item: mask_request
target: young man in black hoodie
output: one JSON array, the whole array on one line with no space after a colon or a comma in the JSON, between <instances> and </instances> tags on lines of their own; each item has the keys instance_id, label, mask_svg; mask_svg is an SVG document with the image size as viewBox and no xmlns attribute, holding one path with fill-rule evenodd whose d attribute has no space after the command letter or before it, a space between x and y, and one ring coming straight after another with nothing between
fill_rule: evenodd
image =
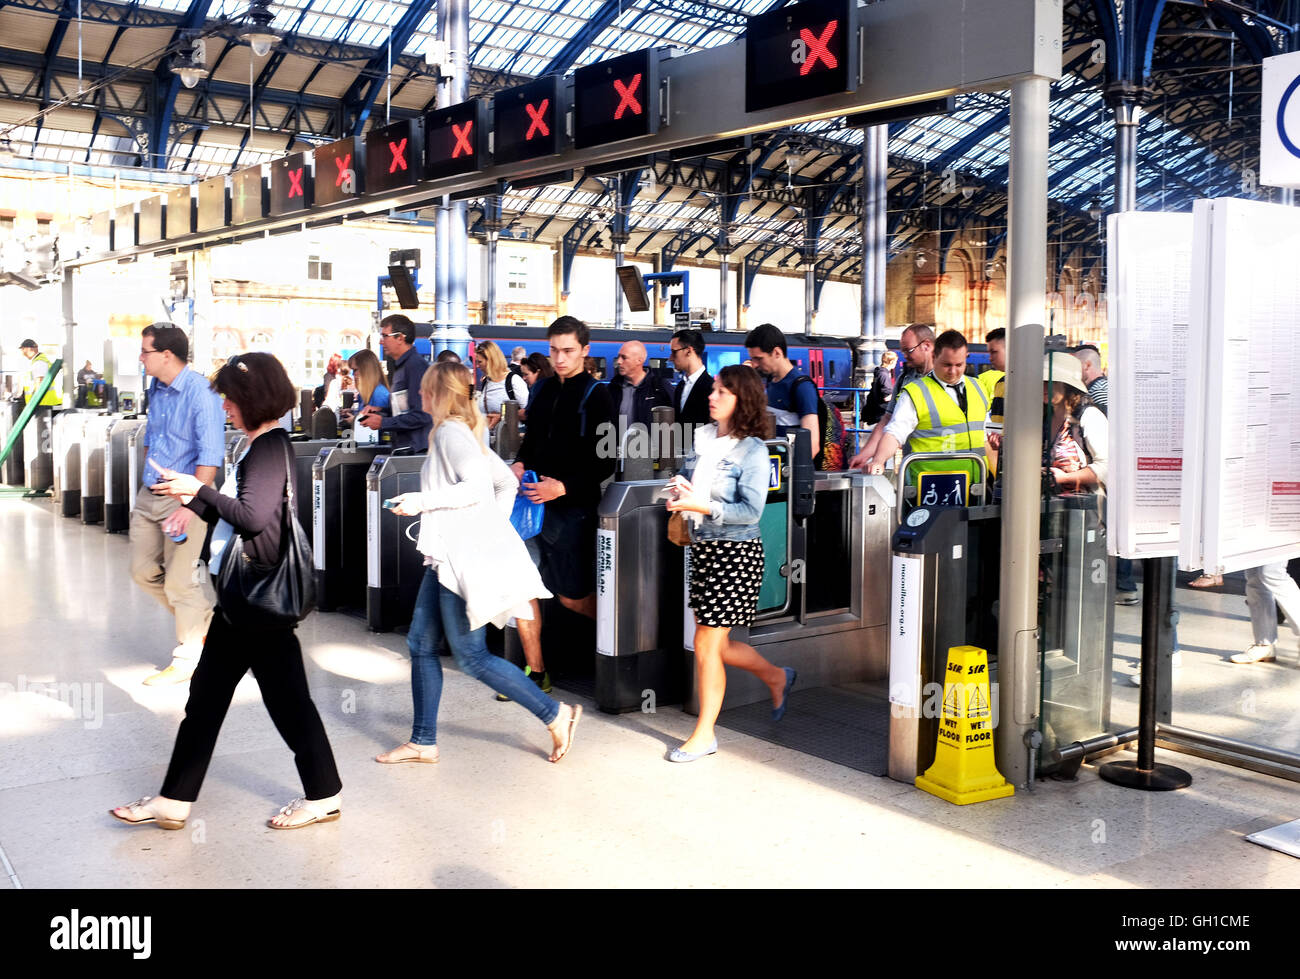
<instances>
[{"instance_id":1,"label":"young man in black hoodie","mask_svg":"<svg viewBox=\"0 0 1300 979\"><path fill-rule=\"evenodd\" d=\"M554 321L547 330L554 376L543 380L529 411L527 430L512 469L520 479L527 469L537 472L538 482L521 485L528 499L546 504L541 533L529 541L545 585L566 608L592 619L596 616L595 568L596 512L603 482L613 475L616 457L600 449L602 439L616 420L608 389L583 370L591 339L588 327L575 317L565 316ZM521 642L534 674L540 673L540 619L535 607L533 621L518 620Z\"/></svg>"}]
</instances>

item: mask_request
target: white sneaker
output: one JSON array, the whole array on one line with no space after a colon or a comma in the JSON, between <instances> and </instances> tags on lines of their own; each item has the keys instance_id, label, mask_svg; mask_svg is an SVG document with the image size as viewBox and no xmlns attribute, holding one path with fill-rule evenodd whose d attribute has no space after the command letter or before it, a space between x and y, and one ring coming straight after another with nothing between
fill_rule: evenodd
<instances>
[{"instance_id":1,"label":"white sneaker","mask_svg":"<svg viewBox=\"0 0 1300 979\"><path fill-rule=\"evenodd\" d=\"M1175 669L1179 669L1183 666L1183 662L1181 650L1176 650L1172 656L1172 665ZM1131 686L1137 687L1141 687L1141 677L1140 672L1129 675L1128 681Z\"/></svg>"},{"instance_id":2,"label":"white sneaker","mask_svg":"<svg viewBox=\"0 0 1300 979\"><path fill-rule=\"evenodd\" d=\"M1242 652L1229 657L1230 662L1236 664L1250 664L1262 662L1271 662L1275 660L1274 643L1254 643Z\"/></svg>"}]
</instances>

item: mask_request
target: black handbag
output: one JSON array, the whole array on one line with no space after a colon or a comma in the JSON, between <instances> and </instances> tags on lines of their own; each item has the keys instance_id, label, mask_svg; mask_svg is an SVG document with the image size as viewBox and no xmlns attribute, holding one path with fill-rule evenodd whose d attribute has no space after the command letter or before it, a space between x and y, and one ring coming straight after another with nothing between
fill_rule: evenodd
<instances>
[{"instance_id":1,"label":"black handbag","mask_svg":"<svg viewBox=\"0 0 1300 979\"><path fill-rule=\"evenodd\" d=\"M283 502L281 536L278 560L273 566L260 565L244 552L244 538L236 533L227 544L217 581L218 606L228 622L233 626L244 628L278 628L293 627L316 608L316 600L313 563L309 541L297 518L293 500L293 461L286 449L287 474L285 498Z\"/></svg>"}]
</instances>

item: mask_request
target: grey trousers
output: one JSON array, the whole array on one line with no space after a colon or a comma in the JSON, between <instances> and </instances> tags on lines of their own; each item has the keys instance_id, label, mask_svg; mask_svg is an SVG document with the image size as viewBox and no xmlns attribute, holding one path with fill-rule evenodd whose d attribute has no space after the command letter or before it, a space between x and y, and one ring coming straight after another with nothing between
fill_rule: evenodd
<instances>
[{"instance_id":1,"label":"grey trousers","mask_svg":"<svg viewBox=\"0 0 1300 979\"><path fill-rule=\"evenodd\" d=\"M1278 635L1275 602L1293 624L1300 625L1300 588L1287 572L1287 564L1282 562L1246 570L1246 601L1250 612L1255 643L1276 643Z\"/></svg>"}]
</instances>

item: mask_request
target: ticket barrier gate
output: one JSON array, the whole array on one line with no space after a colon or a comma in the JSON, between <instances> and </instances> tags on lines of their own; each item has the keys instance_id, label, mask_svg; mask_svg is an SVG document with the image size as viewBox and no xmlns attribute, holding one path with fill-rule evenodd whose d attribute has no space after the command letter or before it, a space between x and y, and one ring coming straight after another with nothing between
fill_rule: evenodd
<instances>
[{"instance_id":1,"label":"ticket barrier gate","mask_svg":"<svg viewBox=\"0 0 1300 979\"><path fill-rule=\"evenodd\" d=\"M53 428L53 492L62 516L69 518L80 516L81 508L81 446L89 414L75 410L61 412L54 417Z\"/></svg>"},{"instance_id":2,"label":"ticket barrier gate","mask_svg":"<svg viewBox=\"0 0 1300 979\"><path fill-rule=\"evenodd\" d=\"M129 528L129 513L134 509L138 495L143 491L143 481L147 455L146 437L147 433L147 426L144 418L139 418L139 424L126 432L127 447L126 456L128 479L127 490L128 518L127 522Z\"/></svg>"},{"instance_id":3,"label":"ticket barrier gate","mask_svg":"<svg viewBox=\"0 0 1300 979\"><path fill-rule=\"evenodd\" d=\"M891 707L888 767L889 777L910 783L933 764L949 647L972 644L989 651L989 676L994 724L996 720L996 670L997 624L994 612L998 598L1001 523L999 506L920 506L903 504L898 528L894 531L890 595L889 686ZM918 453L905 457L897 473L897 490L901 499L909 488L903 485L910 465L931 460L974 460L983 475L987 472L982 453Z\"/></svg>"},{"instance_id":4,"label":"ticket barrier gate","mask_svg":"<svg viewBox=\"0 0 1300 979\"><path fill-rule=\"evenodd\" d=\"M764 575L753 625L733 628L731 637L754 646L769 661L797 669L801 689L856 683L883 684L888 674L886 623L888 596L886 576L895 494L887 478L854 472L815 472L808 461L806 478L793 478L790 447L777 440L768 442L773 468L760 528L764 550ZM723 710L770 699L770 690L746 671L729 670ZM688 607L683 614L688 713L699 713L693 649L694 615ZM803 430L784 438L807 443ZM689 580L689 565L682 578Z\"/></svg>"},{"instance_id":5,"label":"ticket barrier gate","mask_svg":"<svg viewBox=\"0 0 1300 979\"><path fill-rule=\"evenodd\" d=\"M22 452L24 477L22 483L31 493L42 494L53 488L54 480L53 443L53 428L54 412L50 407L36 409L23 433Z\"/></svg>"},{"instance_id":6,"label":"ticket barrier gate","mask_svg":"<svg viewBox=\"0 0 1300 979\"><path fill-rule=\"evenodd\" d=\"M129 530L130 514L132 502L131 483L131 466L129 460L131 436L136 430L145 428L145 419L136 417L116 418L105 431L103 450L103 516L104 528L107 533L121 533ZM143 450L144 443L142 439L138 443L139 450Z\"/></svg>"},{"instance_id":7,"label":"ticket barrier gate","mask_svg":"<svg viewBox=\"0 0 1300 979\"><path fill-rule=\"evenodd\" d=\"M82 443L80 450L80 484L82 488L80 515L83 524L97 524L104 519L105 490L104 451L107 434L118 418L113 415L90 415L84 422Z\"/></svg>"},{"instance_id":8,"label":"ticket barrier gate","mask_svg":"<svg viewBox=\"0 0 1300 979\"><path fill-rule=\"evenodd\" d=\"M9 455L0 468L0 482L12 486L25 486L24 445L26 439L22 438L15 443ZM17 423L24 407L22 401L11 401L0 404L0 445L6 442Z\"/></svg>"},{"instance_id":9,"label":"ticket barrier gate","mask_svg":"<svg viewBox=\"0 0 1300 979\"><path fill-rule=\"evenodd\" d=\"M1039 605L1041 690L1040 728L1044 738L1039 755L1044 768L1053 767L1050 759L1054 749L1110 733L1114 606L1113 579L1101 509L1104 498L1093 494L1072 494L1045 498L1042 508Z\"/></svg>"},{"instance_id":10,"label":"ticket barrier gate","mask_svg":"<svg viewBox=\"0 0 1300 979\"><path fill-rule=\"evenodd\" d=\"M312 546L318 610L333 611L342 607L362 610L366 608L367 580L366 523L362 516L366 513L367 474L382 447L344 442L320 449L312 465Z\"/></svg>"},{"instance_id":11,"label":"ticket barrier gate","mask_svg":"<svg viewBox=\"0 0 1300 979\"><path fill-rule=\"evenodd\" d=\"M419 517L403 517L382 509L382 501L398 495L419 490L421 472L426 455L376 454L366 474L366 616L368 629L377 632L386 632L409 623L424 570L422 557L415 545L419 527Z\"/></svg>"}]
</instances>

